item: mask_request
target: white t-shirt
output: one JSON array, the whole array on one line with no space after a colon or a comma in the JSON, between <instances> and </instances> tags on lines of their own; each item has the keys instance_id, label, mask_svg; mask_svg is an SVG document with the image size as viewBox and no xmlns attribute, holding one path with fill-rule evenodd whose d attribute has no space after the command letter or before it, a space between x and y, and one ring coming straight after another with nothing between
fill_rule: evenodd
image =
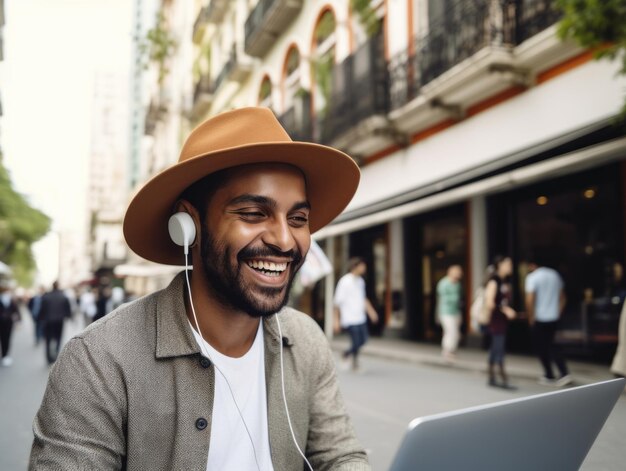
<instances>
[{"instance_id":1,"label":"white t-shirt","mask_svg":"<svg viewBox=\"0 0 626 471\"><path fill-rule=\"evenodd\" d=\"M339 308L340 314L340 323L342 327L362 324L366 322L366 312L365 301L366 297L365 282L362 277L348 273L339 280L335 293L334 300L334 305Z\"/></svg>"},{"instance_id":2,"label":"white t-shirt","mask_svg":"<svg viewBox=\"0 0 626 471\"><path fill-rule=\"evenodd\" d=\"M262 322L261 321L254 341L249 351L241 358L234 358L223 355L212 347L192 328L197 342L203 345L200 350L208 352L211 360L217 367L215 371L215 388L210 441L210 445L208 453L207 470L247 470L256 471L255 450L260 471L273 471L271 459L268 428L264 352L264 342ZM237 409L238 405L254 443L254 450L245 427ZM231 395L228 384L233 390ZM237 406L233 400L233 395L236 400Z\"/></svg>"}]
</instances>

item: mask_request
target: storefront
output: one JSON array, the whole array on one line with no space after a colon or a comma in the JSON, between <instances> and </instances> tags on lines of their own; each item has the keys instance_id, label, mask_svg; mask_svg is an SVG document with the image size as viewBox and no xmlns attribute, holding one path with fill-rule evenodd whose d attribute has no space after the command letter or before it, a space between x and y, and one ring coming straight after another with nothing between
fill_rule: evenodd
<instances>
[{"instance_id":1,"label":"storefront","mask_svg":"<svg viewBox=\"0 0 626 471\"><path fill-rule=\"evenodd\" d=\"M464 322L462 328L468 340L465 346L479 346L478 334L469 327L468 310L474 290L483 282L487 265L496 254L510 255L514 261L514 306L523 314L510 325L509 350L527 353L531 351L529 326L524 314L523 285L527 270L526 262L531 253L540 254L561 273L565 281L568 300L559 341L588 354L614 350L617 334L617 319L626 290L623 286L626 204L625 188L626 172L626 141L617 128L597 126L590 132L581 131L519 152L497 162L500 167L478 175L467 174L465 181L453 180L408 194L353 211L314 235L333 263L334 273L312 289L308 303L299 308L314 315L330 336L328 319L332 319L332 294L338 279L344 274L347 260L352 256L364 256L369 268L366 278L368 294L384 322L372 330L372 334L437 343L440 338L440 329L436 322L436 285L451 264L460 264L464 270Z\"/></svg>"},{"instance_id":2,"label":"storefront","mask_svg":"<svg viewBox=\"0 0 626 471\"><path fill-rule=\"evenodd\" d=\"M488 218L489 252L492 256L498 253L511 255L515 263L514 286L514 305L523 312L524 279L527 272L527 260L533 255L558 271L564 279L567 298L559 341L571 347L600 351L613 349L617 340L617 323L622 302L626 293L623 276L624 256L624 180L626 165L622 162L603 166L564 177L551 179L488 198ZM512 326L510 341L513 350L530 349L526 319L521 319Z\"/></svg>"}]
</instances>

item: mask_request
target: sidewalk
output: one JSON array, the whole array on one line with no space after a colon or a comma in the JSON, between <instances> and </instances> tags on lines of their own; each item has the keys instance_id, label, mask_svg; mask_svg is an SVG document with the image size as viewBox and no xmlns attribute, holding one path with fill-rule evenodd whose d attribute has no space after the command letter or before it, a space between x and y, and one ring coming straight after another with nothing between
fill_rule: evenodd
<instances>
[{"instance_id":1,"label":"sidewalk","mask_svg":"<svg viewBox=\"0 0 626 471\"><path fill-rule=\"evenodd\" d=\"M361 355L391 360L453 369L464 370L486 374L487 352L474 348L461 348L457 353L457 360L452 364L441 357L441 349L439 345L421 343L399 339L391 339L371 337L361 351ZM507 372L511 378L522 379L536 381L542 374L542 369L538 359L533 356L507 353L505 361ZM568 360L567 363L576 385L587 384L614 378L607 365ZM341 352L347 349L350 343L348 336L341 335L331 340L331 346L334 351Z\"/></svg>"}]
</instances>

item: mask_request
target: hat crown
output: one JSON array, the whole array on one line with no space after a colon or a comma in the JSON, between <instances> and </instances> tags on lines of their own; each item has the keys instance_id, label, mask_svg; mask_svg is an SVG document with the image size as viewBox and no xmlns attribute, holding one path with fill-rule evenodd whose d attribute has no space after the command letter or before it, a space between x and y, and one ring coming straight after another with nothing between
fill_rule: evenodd
<instances>
[{"instance_id":1,"label":"hat crown","mask_svg":"<svg viewBox=\"0 0 626 471\"><path fill-rule=\"evenodd\" d=\"M278 120L269 108L255 107L250 107L223 113L205 121L193 130L183 146L179 160L181 162L213 152L243 146L274 142L291 142L291 139Z\"/></svg>"}]
</instances>

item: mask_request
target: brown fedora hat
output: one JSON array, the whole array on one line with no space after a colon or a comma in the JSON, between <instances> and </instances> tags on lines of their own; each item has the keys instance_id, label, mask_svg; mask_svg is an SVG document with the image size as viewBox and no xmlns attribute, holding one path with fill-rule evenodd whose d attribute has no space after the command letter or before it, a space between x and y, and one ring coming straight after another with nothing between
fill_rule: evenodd
<instances>
[{"instance_id":1,"label":"brown fedora hat","mask_svg":"<svg viewBox=\"0 0 626 471\"><path fill-rule=\"evenodd\" d=\"M250 107L222 113L205 121L192 131L183 146L178 163L166 169L149 180L133 198L126 212L123 227L125 239L132 250L146 259L163 264L179 265L183 264L182 249L171 241L168 231L168 219L173 212L175 203L186 188L207 175L226 168L255 163L287 163L299 168L305 176L308 199L312 207L309 219L310 231L314 232L330 222L347 206L356 191L360 177L360 171L354 160L344 153L329 147L312 143L292 141L269 108Z\"/></svg>"}]
</instances>

